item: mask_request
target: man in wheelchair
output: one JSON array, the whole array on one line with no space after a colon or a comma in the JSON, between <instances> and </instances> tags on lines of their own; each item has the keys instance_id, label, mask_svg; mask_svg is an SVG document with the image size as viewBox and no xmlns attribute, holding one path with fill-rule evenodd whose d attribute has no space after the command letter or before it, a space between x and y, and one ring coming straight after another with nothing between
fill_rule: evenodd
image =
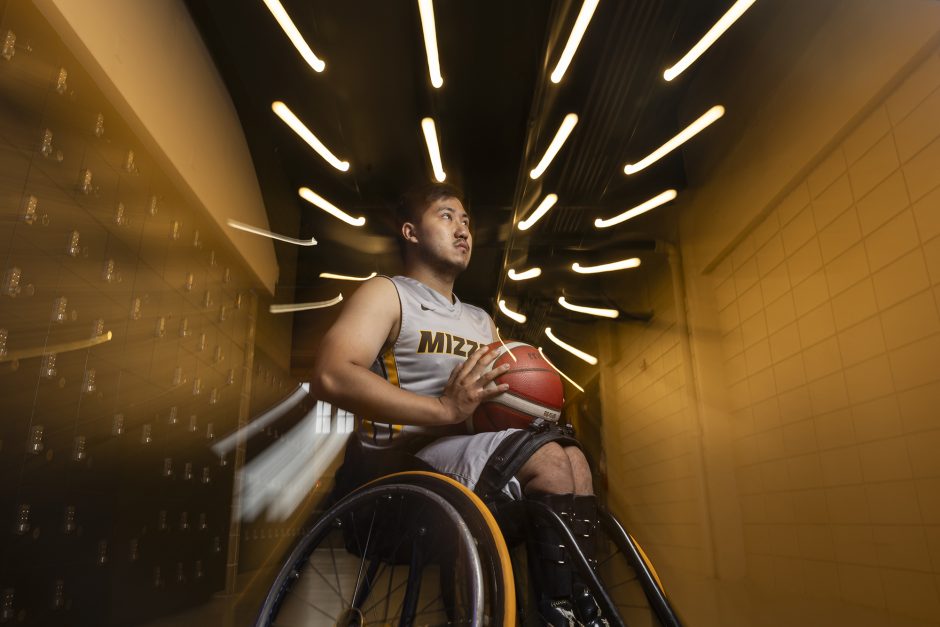
<instances>
[{"instance_id":1,"label":"man in wheelchair","mask_svg":"<svg viewBox=\"0 0 940 627\"><path fill-rule=\"evenodd\" d=\"M469 216L455 187L435 183L404 195L397 214L405 270L403 276L377 277L364 282L346 303L338 318L321 342L312 381L316 396L357 414L357 428L337 477L337 491L343 494L379 476L421 464L457 480L486 499L536 499L558 514L566 523L589 562L593 559L597 511L589 465L571 434L553 425L542 424L540 428L469 434L466 425L480 403L506 390L507 386L489 385L505 368L486 369L496 357L484 348L497 339L494 321L481 309L461 302L453 293L454 282L470 261L473 241ZM536 524L529 534L529 567L539 595L538 607L542 619L550 625L607 625L596 603L567 558L563 539L552 527ZM430 340L442 336L447 342Z\"/></svg>"}]
</instances>

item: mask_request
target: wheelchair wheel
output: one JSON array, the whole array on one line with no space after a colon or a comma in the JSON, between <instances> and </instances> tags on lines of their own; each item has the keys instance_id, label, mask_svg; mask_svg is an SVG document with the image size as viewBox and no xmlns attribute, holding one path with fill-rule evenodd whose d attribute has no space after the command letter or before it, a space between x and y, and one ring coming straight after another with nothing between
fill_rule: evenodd
<instances>
[{"instance_id":1,"label":"wheelchair wheel","mask_svg":"<svg viewBox=\"0 0 940 627\"><path fill-rule=\"evenodd\" d=\"M638 627L681 627L680 620L667 597L661 581L652 564L636 540L626 532L618 520L607 511L599 508L600 527L598 531L597 574L610 600L625 624Z\"/></svg>"},{"instance_id":2,"label":"wheelchair wheel","mask_svg":"<svg viewBox=\"0 0 940 627\"><path fill-rule=\"evenodd\" d=\"M341 625L345 627L369 624L424 625L467 625L502 624L505 596L499 591L502 587L502 567L498 547L503 538L494 538L487 524L479 525L479 509L461 491L448 484L448 479L429 473L402 473L380 479L354 492L327 511L298 544L276 578L255 625Z\"/></svg>"}]
</instances>

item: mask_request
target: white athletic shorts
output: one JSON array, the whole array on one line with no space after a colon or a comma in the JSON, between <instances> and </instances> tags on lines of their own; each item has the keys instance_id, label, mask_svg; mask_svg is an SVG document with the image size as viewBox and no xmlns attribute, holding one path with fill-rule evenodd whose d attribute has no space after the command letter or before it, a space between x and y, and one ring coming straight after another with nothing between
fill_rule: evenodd
<instances>
[{"instance_id":1,"label":"white athletic shorts","mask_svg":"<svg viewBox=\"0 0 940 627\"><path fill-rule=\"evenodd\" d=\"M519 429L508 429L496 432L486 432L470 435L459 435L440 438L420 450L416 455L441 473L451 477L473 490L477 483L484 467L490 457L494 453L501 442L510 434ZM516 500L522 500L521 484L514 476L503 489L504 493Z\"/></svg>"}]
</instances>

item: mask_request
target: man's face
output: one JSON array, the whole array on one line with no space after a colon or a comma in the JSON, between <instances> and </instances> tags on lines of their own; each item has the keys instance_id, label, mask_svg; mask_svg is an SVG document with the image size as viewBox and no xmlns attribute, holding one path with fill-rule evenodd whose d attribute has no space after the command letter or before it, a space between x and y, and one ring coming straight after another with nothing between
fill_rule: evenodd
<instances>
[{"instance_id":1,"label":"man's face","mask_svg":"<svg viewBox=\"0 0 940 627\"><path fill-rule=\"evenodd\" d=\"M463 271L469 263L472 250L472 236L470 230L470 218L460 201L455 198L443 198L432 203L422 215L419 223L415 225L414 235L418 238L418 251L422 258L434 265L438 265L450 270Z\"/></svg>"}]
</instances>

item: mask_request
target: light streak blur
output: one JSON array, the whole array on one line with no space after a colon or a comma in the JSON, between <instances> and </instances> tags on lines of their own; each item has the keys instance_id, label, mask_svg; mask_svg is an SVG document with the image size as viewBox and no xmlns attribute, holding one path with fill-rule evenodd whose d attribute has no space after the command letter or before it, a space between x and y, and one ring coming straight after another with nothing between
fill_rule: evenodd
<instances>
[{"instance_id":1,"label":"light streak blur","mask_svg":"<svg viewBox=\"0 0 940 627\"><path fill-rule=\"evenodd\" d=\"M592 365L595 365L599 362L597 358L561 340L554 335L550 327L545 327L544 332L549 339L558 346L575 356Z\"/></svg>"},{"instance_id":2,"label":"light streak blur","mask_svg":"<svg viewBox=\"0 0 940 627\"><path fill-rule=\"evenodd\" d=\"M418 4L428 64L430 78L432 86L437 89L443 86L443 79L441 72L437 45L435 21L432 0L418 0Z\"/></svg>"},{"instance_id":3,"label":"light streak blur","mask_svg":"<svg viewBox=\"0 0 940 627\"><path fill-rule=\"evenodd\" d=\"M300 246L312 246L317 244L316 238L304 239L299 239L277 234L262 228L256 227L230 219L226 221L230 227L257 235Z\"/></svg>"},{"instance_id":4,"label":"light streak blur","mask_svg":"<svg viewBox=\"0 0 940 627\"><path fill-rule=\"evenodd\" d=\"M555 136L550 143L542 158L535 168L530 171L530 178L534 180L539 178L546 170L568 137L578 121L578 117L575 113L566 115Z\"/></svg>"},{"instance_id":5,"label":"light streak blur","mask_svg":"<svg viewBox=\"0 0 940 627\"><path fill-rule=\"evenodd\" d=\"M757 0L737 0L732 6L712 27L676 64L664 71L663 76L666 81L671 81L679 75L693 63L739 18Z\"/></svg>"},{"instance_id":6,"label":"light streak blur","mask_svg":"<svg viewBox=\"0 0 940 627\"><path fill-rule=\"evenodd\" d=\"M527 319L526 315L510 310L506 305L506 301L503 299L499 299L498 306L501 312L508 317L516 322L521 323L525 323Z\"/></svg>"},{"instance_id":7,"label":"light streak blur","mask_svg":"<svg viewBox=\"0 0 940 627\"><path fill-rule=\"evenodd\" d=\"M336 157L283 102L279 101L272 102L272 111L283 121L321 157L335 169L345 172L349 170L350 166L349 162Z\"/></svg>"},{"instance_id":8,"label":"light streak blur","mask_svg":"<svg viewBox=\"0 0 940 627\"><path fill-rule=\"evenodd\" d=\"M373 272L369 275L362 277L353 276L338 274L327 272L321 272L318 277L322 278L339 280L354 281L365 281L378 275L376 272Z\"/></svg>"},{"instance_id":9,"label":"light streak blur","mask_svg":"<svg viewBox=\"0 0 940 627\"><path fill-rule=\"evenodd\" d=\"M284 8L278 0L263 0L265 4L292 43L310 67L315 71L319 73L324 71L325 67L325 62L317 57L313 52L294 24L292 20Z\"/></svg>"},{"instance_id":10,"label":"light streak blur","mask_svg":"<svg viewBox=\"0 0 940 627\"><path fill-rule=\"evenodd\" d=\"M344 299L341 293L338 296L330 300L324 301L278 305L273 303L269 308L270 313L275 314L296 312L324 308L329 307L337 304Z\"/></svg>"},{"instance_id":11,"label":"light streak blur","mask_svg":"<svg viewBox=\"0 0 940 627\"><path fill-rule=\"evenodd\" d=\"M584 0L569 37L561 56L550 76L551 81L556 84L561 81L577 49L596 8L599 0Z\"/></svg>"},{"instance_id":12,"label":"light streak blur","mask_svg":"<svg viewBox=\"0 0 940 627\"><path fill-rule=\"evenodd\" d=\"M561 306L571 311L585 314L614 319L619 318L619 311L614 309L593 307L576 305L568 302L564 297L559 297L558 302Z\"/></svg>"},{"instance_id":13,"label":"light streak blur","mask_svg":"<svg viewBox=\"0 0 940 627\"><path fill-rule=\"evenodd\" d=\"M523 231L527 230L546 214L557 203L558 197L553 193L547 195L529 217L519 222L517 226L519 230Z\"/></svg>"},{"instance_id":14,"label":"light streak blur","mask_svg":"<svg viewBox=\"0 0 940 627\"><path fill-rule=\"evenodd\" d=\"M353 218L348 214L306 187L303 187L298 190L299 195L305 200L341 220L353 226L360 226L364 225L366 221L364 217Z\"/></svg>"},{"instance_id":15,"label":"light streak blur","mask_svg":"<svg viewBox=\"0 0 940 627\"><path fill-rule=\"evenodd\" d=\"M647 167L680 146L724 115L725 111L724 107L720 105L715 105L691 124L664 144L637 163L624 165L624 174L631 175Z\"/></svg>"},{"instance_id":16,"label":"light streak blur","mask_svg":"<svg viewBox=\"0 0 940 627\"><path fill-rule=\"evenodd\" d=\"M616 225L649 211L666 203L676 198L677 194L676 190L669 189L646 201L618 215L608 219L596 218L594 224L596 228L605 228Z\"/></svg>"},{"instance_id":17,"label":"light streak blur","mask_svg":"<svg viewBox=\"0 0 940 627\"><path fill-rule=\"evenodd\" d=\"M428 152L435 178L439 182L444 182L446 179L446 174L443 169L435 122L430 118L425 118L420 121L428 150Z\"/></svg>"},{"instance_id":18,"label":"light streak blur","mask_svg":"<svg viewBox=\"0 0 940 627\"><path fill-rule=\"evenodd\" d=\"M522 281L531 279L540 276L542 272L541 267L534 267L517 273L516 269L509 269L507 275L509 279L516 281Z\"/></svg>"},{"instance_id":19,"label":"light streak blur","mask_svg":"<svg viewBox=\"0 0 940 627\"><path fill-rule=\"evenodd\" d=\"M560 375L566 380L583 393L585 392L584 388L582 387L556 366L551 362L545 354L542 348L538 347L537 349L545 361Z\"/></svg>"},{"instance_id":20,"label":"light streak blur","mask_svg":"<svg viewBox=\"0 0 940 627\"><path fill-rule=\"evenodd\" d=\"M638 267L641 263L639 258L631 258L623 260L594 266L582 266L576 262L572 264L572 270L582 274L589 274L629 269Z\"/></svg>"}]
</instances>

